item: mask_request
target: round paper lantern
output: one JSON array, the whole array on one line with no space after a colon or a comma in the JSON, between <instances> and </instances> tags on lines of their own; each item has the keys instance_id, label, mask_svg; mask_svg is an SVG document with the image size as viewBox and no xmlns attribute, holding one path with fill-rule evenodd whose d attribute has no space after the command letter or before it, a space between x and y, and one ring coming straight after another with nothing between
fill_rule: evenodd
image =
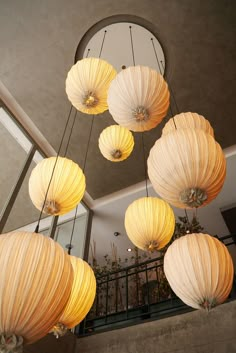
<instances>
[{"instance_id":1,"label":"round paper lantern","mask_svg":"<svg viewBox=\"0 0 236 353\"><path fill-rule=\"evenodd\" d=\"M200 129L214 137L214 132L212 127L208 120L206 119L202 116L196 113L186 112L188 113L181 113L177 115L176 115L167 122L164 127L162 131L163 136L164 135L168 133L173 132L176 128L178 129L187 128Z\"/></svg>"},{"instance_id":2,"label":"round paper lantern","mask_svg":"<svg viewBox=\"0 0 236 353\"><path fill-rule=\"evenodd\" d=\"M134 139L132 133L127 129L121 126L117 125L112 125L103 130L99 138L99 148L103 156L107 159L111 161L116 162L122 161L129 157L133 149L134 145Z\"/></svg>"},{"instance_id":3,"label":"round paper lantern","mask_svg":"<svg viewBox=\"0 0 236 353\"><path fill-rule=\"evenodd\" d=\"M0 338L1 352L22 352L22 344L31 343L46 335L60 317L66 305L69 298L73 281L73 271L69 257L64 251L62 247L51 239L40 234L25 232L17 232L0 235L0 266L1 270L0 279Z\"/></svg>"},{"instance_id":4,"label":"round paper lantern","mask_svg":"<svg viewBox=\"0 0 236 353\"><path fill-rule=\"evenodd\" d=\"M91 268L86 262L79 258L73 257L75 256L70 256L71 263L74 271L74 279L71 292L70 297L64 310L62 315L59 320L58 324L54 326L53 331L56 336L60 336L64 334L67 330L74 327L80 323L85 317L91 308L93 304L96 292L96 281L93 270Z\"/></svg>"},{"instance_id":5,"label":"round paper lantern","mask_svg":"<svg viewBox=\"0 0 236 353\"><path fill-rule=\"evenodd\" d=\"M121 71L111 83L108 93L108 102L109 110L115 121L119 124L133 131L144 131L149 130L155 127L160 123L167 113L169 105L169 93L168 86L163 77L156 71L148 67L140 66L134 66Z\"/></svg>"},{"instance_id":6,"label":"round paper lantern","mask_svg":"<svg viewBox=\"0 0 236 353\"><path fill-rule=\"evenodd\" d=\"M232 260L226 246L217 239L205 234L200 233L198 234L189 234L174 241L169 247L164 258L164 271L168 281L172 289L181 300L186 304L196 309L203 308L208 310L215 306L224 302L228 297L232 287L234 272Z\"/></svg>"},{"instance_id":7,"label":"round paper lantern","mask_svg":"<svg viewBox=\"0 0 236 353\"><path fill-rule=\"evenodd\" d=\"M148 159L148 174L154 189L161 197L174 206L181 208L190 208L203 206L211 202L219 193L223 186L226 173L226 161L222 149L212 136L199 129L197 130L187 128L176 130L167 134L158 139L150 151Z\"/></svg>"},{"instance_id":8,"label":"round paper lantern","mask_svg":"<svg viewBox=\"0 0 236 353\"><path fill-rule=\"evenodd\" d=\"M79 61L74 65L72 67L68 73L66 81L66 92L69 100L76 109L84 113L96 115L102 113L108 109L107 102L107 94L110 83L116 75L115 69L107 61L96 58L86 58Z\"/></svg>"},{"instance_id":9,"label":"round paper lantern","mask_svg":"<svg viewBox=\"0 0 236 353\"><path fill-rule=\"evenodd\" d=\"M33 169L29 181L29 194L32 201L36 208L40 210L42 209L49 184L50 182L50 185L45 205L43 211L45 213L53 215L61 215L66 213L75 208L75 207L81 200L85 191L85 178L83 173L79 166L71 160L59 156L57 162L56 161L56 157L51 157L43 160ZM51 181L52 172L54 174ZM56 167L54 168L56 162Z\"/></svg>"},{"instance_id":10,"label":"round paper lantern","mask_svg":"<svg viewBox=\"0 0 236 353\"><path fill-rule=\"evenodd\" d=\"M173 211L167 202L158 198L150 197L143 197L133 202L127 209L125 215L125 227L128 237L135 246L143 250L147 250L152 251L162 249L170 240L173 234L175 226L175 219Z\"/></svg>"}]
</instances>

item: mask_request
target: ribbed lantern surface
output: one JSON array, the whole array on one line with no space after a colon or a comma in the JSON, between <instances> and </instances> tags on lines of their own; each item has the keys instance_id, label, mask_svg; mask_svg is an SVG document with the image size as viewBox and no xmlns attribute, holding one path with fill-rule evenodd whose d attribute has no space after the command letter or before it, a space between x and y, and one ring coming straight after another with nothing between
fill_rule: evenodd
<instances>
[{"instance_id":1,"label":"ribbed lantern surface","mask_svg":"<svg viewBox=\"0 0 236 353\"><path fill-rule=\"evenodd\" d=\"M196 309L203 308L208 310L215 306L224 302L228 297L232 287L234 272L232 259L225 245L217 239L205 234L200 233L198 234L189 234L174 241L169 247L164 258L164 271L168 281L172 289L181 300L188 305Z\"/></svg>"},{"instance_id":2,"label":"ribbed lantern surface","mask_svg":"<svg viewBox=\"0 0 236 353\"><path fill-rule=\"evenodd\" d=\"M37 209L41 210L43 206L46 194L47 194L45 205L43 211L45 213L53 215L61 215L66 213L75 208L77 204L81 201L85 191L85 177L80 167L71 160L59 156L56 162L56 157L51 157L43 160L33 169L29 181L29 194L33 203ZM48 191L49 182L51 184Z\"/></svg>"},{"instance_id":3,"label":"ribbed lantern surface","mask_svg":"<svg viewBox=\"0 0 236 353\"><path fill-rule=\"evenodd\" d=\"M140 132L152 129L158 125L166 115L169 107L169 93L168 86L163 77L156 71L144 66L134 66L121 71L111 83L108 93L108 102L109 110L114 120L119 124L133 131L138 131Z\"/></svg>"},{"instance_id":4,"label":"ribbed lantern surface","mask_svg":"<svg viewBox=\"0 0 236 353\"><path fill-rule=\"evenodd\" d=\"M72 328L79 324L85 317L91 308L93 304L96 292L96 281L93 270L91 268L86 262L79 258L72 256L70 256L71 263L74 271L74 279L71 292L70 297L57 325L54 326L53 330L55 334L59 336L64 333L67 329Z\"/></svg>"},{"instance_id":5,"label":"ribbed lantern surface","mask_svg":"<svg viewBox=\"0 0 236 353\"><path fill-rule=\"evenodd\" d=\"M99 140L99 148L103 156L107 159L113 162L117 162L122 161L128 158L132 151L134 146L134 139L132 133L128 129L118 125L113 125L104 129L100 135Z\"/></svg>"},{"instance_id":6,"label":"ribbed lantern surface","mask_svg":"<svg viewBox=\"0 0 236 353\"><path fill-rule=\"evenodd\" d=\"M150 151L148 162L148 175L155 191L165 200L172 205L181 208L190 208L203 206L211 202L219 193L223 186L226 174L226 161L222 150L220 146L211 135L199 129L187 129L178 129L161 137L156 142Z\"/></svg>"},{"instance_id":7,"label":"ribbed lantern surface","mask_svg":"<svg viewBox=\"0 0 236 353\"><path fill-rule=\"evenodd\" d=\"M94 115L102 113L108 109L107 100L107 94L111 81L116 77L116 70L109 63L104 60L96 58L87 58L80 60L75 65L74 64L68 73L66 81L66 92L69 100L76 109L87 114L94 114Z\"/></svg>"},{"instance_id":8,"label":"ribbed lantern surface","mask_svg":"<svg viewBox=\"0 0 236 353\"><path fill-rule=\"evenodd\" d=\"M162 131L163 136L164 135L171 132L175 131L175 129L191 128L196 129L200 129L214 137L214 132L212 127L208 120L203 117L203 116L196 113L188 112L184 113L181 113L176 115L167 122L164 127Z\"/></svg>"},{"instance_id":9,"label":"ribbed lantern surface","mask_svg":"<svg viewBox=\"0 0 236 353\"><path fill-rule=\"evenodd\" d=\"M175 226L175 219L174 214L170 206L165 201L158 198L150 197L143 197L130 204L125 213L125 228L128 236L132 243L140 249L152 251L161 249L169 242L173 234Z\"/></svg>"},{"instance_id":10,"label":"ribbed lantern surface","mask_svg":"<svg viewBox=\"0 0 236 353\"><path fill-rule=\"evenodd\" d=\"M22 344L31 343L46 335L60 317L66 305L70 295L73 281L73 271L69 257L64 251L62 247L51 239L40 234L25 232L17 232L0 235L0 266L1 270L0 279L0 309L1 313L0 318L0 344L1 352L9 352L9 346L15 352L22 352Z\"/></svg>"}]
</instances>

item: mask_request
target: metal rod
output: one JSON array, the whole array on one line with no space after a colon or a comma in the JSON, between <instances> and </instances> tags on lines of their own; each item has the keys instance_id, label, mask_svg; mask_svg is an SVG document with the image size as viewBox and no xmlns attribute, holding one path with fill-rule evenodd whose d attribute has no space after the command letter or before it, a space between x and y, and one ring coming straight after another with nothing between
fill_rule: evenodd
<instances>
[{"instance_id":1,"label":"metal rod","mask_svg":"<svg viewBox=\"0 0 236 353\"><path fill-rule=\"evenodd\" d=\"M0 217L0 233L2 233L11 211L18 194L22 185L29 168L32 161L35 153L36 151L36 147L37 146L33 145L30 150L25 161L16 183L12 189L10 194L2 211Z\"/></svg>"},{"instance_id":2,"label":"metal rod","mask_svg":"<svg viewBox=\"0 0 236 353\"><path fill-rule=\"evenodd\" d=\"M133 64L135 67L135 63L134 50L133 42L132 31L132 26L129 26L130 32L131 47L132 52Z\"/></svg>"},{"instance_id":3,"label":"metal rod","mask_svg":"<svg viewBox=\"0 0 236 353\"><path fill-rule=\"evenodd\" d=\"M59 216L54 216L52 220L50 229L49 234L50 238L54 239L55 238L55 234L57 227L58 220Z\"/></svg>"}]
</instances>

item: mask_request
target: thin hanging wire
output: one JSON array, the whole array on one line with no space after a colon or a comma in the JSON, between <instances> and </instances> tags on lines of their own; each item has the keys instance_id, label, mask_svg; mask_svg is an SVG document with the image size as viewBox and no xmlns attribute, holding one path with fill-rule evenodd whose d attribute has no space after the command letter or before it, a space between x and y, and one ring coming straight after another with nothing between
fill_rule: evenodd
<instances>
[{"instance_id":1,"label":"thin hanging wire","mask_svg":"<svg viewBox=\"0 0 236 353\"><path fill-rule=\"evenodd\" d=\"M151 38L152 45L156 59L160 73L164 78L164 72L165 68L161 59L159 62L159 60L156 49L155 44L153 38ZM174 124L176 130L177 128L176 123L174 117L174 115L171 103L170 102L170 107L169 107L170 109L171 115L173 118L173 120ZM171 88L169 84L168 82L168 84L170 88L171 91ZM173 95L173 90L172 92L172 97ZM177 102L174 99L175 103ZM161 62L161 66L160 64ZM161 67L162 65L162 69Z\"/></svg>"},{"instance_id":2,"label":"thin hanging wire","mask_svg":"<svg viewBox=\"0 0 236 353\"><path fill-rule=\"evenodd\" d=\"M148 191L148 187L147 182L148 184L147 168L146 160L145 155L144 137L144 132L141 133L142 139L142 143L143 153L143 157L144 169L145 181L146 193L147 197L149 196Z\"/></svg>"},{"instance_id":3,"label":"thin hanging wire","mask_svg":"<svg viewBox=\"0 0 236 353\"><path fill-rule=\"evenodd\" d=\"M176 107L177 114L181 113L180 112L179 107L178 107L176 99L171 85L169 81L168 83L172 97ZM162 66L164 72L164 65L162 60L160 60L161 66L162 64Z\"/></svg>"},{"instance_id":4,"label":"thin hanging wire","mask_svg":"<svg viewBox=\"0 0 236 353\"><path fill-rule=\"evenodd\" d=\"M92 132L94 121L94 114L93 116L90 128L88 140L86 149L84 162L82 170L84 174L86 166L90 142L91 140ZM71 234L70 241L68 247L68 252L69 256L71 254L72 244L73 237L75 228L75 223L77 218L78 208L79 204L78 206L77 204L73 221Z\"/></svg>"},{"instance_id":5,"label":"thin hanging wire","mask_svg":"<svg viewBox=\"0 0 236 353\"><path fill-rule=\"evenodd\" d=\"M89 48L88 48L86 56L87 59L88 57L90 50Z\"/></svg>"},{"instance_id":6,"label":"thin hanging wire","mask_svg":"<svg viewBox=\"0 0 236 353\"><path fill-rule=\"evenodd\" d=\"M163 74L162 73L161 67L159 61L157 54L157 53L154 42L153 38L151 38L151 40L153 48L157 62L160 74L162 74L160 75L164 75L164 71L163 70Z\"/></svg>"},{"instance_id":7,"label":"thin hanging wire","mask_svg":"<svg viewBox=\"0 0 236 353\"><path fill-rule=\"evenodd\" d=\"M105 29L102 42L99 55L99 58L101 58L101 56L104 44L105 39L107 32Z\"/></svg>"},{"instance_id":8,"label":"thin hanging wire","mask_svg":"<svg viewBox=\"0 0 236 353\"><path fill-rule=\"evenodd\" d=\"M52 172L49 182L46 192L44 200L40 213L38 221L35 229L35 233L38 233L39 231L39 227L42 216L43 210L45 206L49 190L53 177L57 163L58 159L62 146L66 132L70 119L72 111L73 106L71 105L64 129L59 147L56 157Z\"/></svg>"},{"instance_id":9,"label":"thin hanging wire","mask_svg":"<svg viewBox=\"0 0 236 353\"><path fill-rule=\"evenodd\" d=\"M77 110L76 109L73 120L71 127L71 128L68 139L67 144L65 150L64 157L66 157L68 149L72 134L75 123L76 118L77 114Z\"/></svg>"},{"instance_id":10,"label":"thin hanging wire","mask_svg":"<svg viewBox=\"0 0 236 353\"><path fill-rule=\"evenodd\" d=\"M149 196L148 193L148 187L147 182L148 184L147 170L145 154L144 137L144 132L141 132L142 147L143 151L143 157L144 169L145 185L147 198ZM132 26L129 26L130 32L130 39L132 55L133 60L133 64L135 67L135 61L134 48L133 41L132 30Z\"/></svg>"},{"instance_id":11,"label":"thin hanging wire","mask_svg":"<svg viewBox=\"0 0 236 353\"><path fill-rule=\"evenodd\" d=\"M84 162L82 170L84 174L86 166L90 142L92 134L92 131L94 123L94 118L95 116L93 115L91 124L89 134L87 146L85 154ZM71 254L72 244L73 237L75 228L75 223L77 218L78 208L79 204L78 206L77 204L74 217L73 222L71 234L70 241L68 248L68 252L69 256ZM100 59L104 45L104 43L107 31L105 30L100 50L99 57Z\"/></svg>"},{"instance_id":12,"label":"thin hanging wire","mask_svg":"<svg viewBox=\"0 0 236 353\"><path fill-rule=\"evenodd\" d=\"M130 31L130 35L131 47L132 53L133 63L134 67L136 64L135 63L134 48L133 43L132 30L132 26L129 26Z\"/></svg>"}]
</instances>

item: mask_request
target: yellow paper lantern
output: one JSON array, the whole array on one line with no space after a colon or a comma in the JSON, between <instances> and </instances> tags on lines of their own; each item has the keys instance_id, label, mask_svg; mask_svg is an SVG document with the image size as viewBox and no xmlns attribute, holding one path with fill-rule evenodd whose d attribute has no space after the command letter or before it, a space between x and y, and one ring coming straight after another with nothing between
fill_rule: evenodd
<instances>
[{"instance_id":1,"label":"yellow paper lantern","mask_svg":"<svg viewBox=\"0 0 236 353\"><path fill-rule=\"evenodd\" d=\"M212 127L208 120L206 119L202 116L196 113L186 112L188 113L181 113L176 115L167 122L164 127L162 131L162 135L172 132L177 128L178 129L187 128L200 129L214 137L214 132Z\"/></svg>"},{"instance_id":2,"label":"yellow paper lantern","mask_svg":"<svg viewBox=\"0 0 236 353\"><path fill-rule=\"evenodd\" d=\"M75 256L70 256L71 263L74 271L74 279L71 292L70 297L64 310L62 315L59 320L58 324L54 326L53 331L56 336L60 336L64 334L66 330L74 327L80 323L85 317L91 308L93 304L96 292L96 281L93 270L91 268L86 262L79 258L73 257Z\"/></svg>"},{"instance_id":3,"label":"yellow paper lantern","mask_svg":"<svg viewBox=\"0 0 236 353\"><path fill-rule=\"evenodd\" d=\"M133 202L127 209L125 215L125 227L128 237L135 246L143 250L147 250L152 251L162 249L170 240L173 234L175 226L175 219L173 211L167 202L158 198L150 197L143 197Z\"/></svg>"},{"instance_id":4,"label":"yellow paper lantern","mask_svg":"<svg viewBox=\"0 0 236 353\"><path fill-rule=\"evenodd\" d=\"M133 149L134 145L134 139L132 133L127 129L118 125L112 125L103 130L99 138L99 148L103 156L107 159L113 162L117 162L122 161L129 157Z\"/></svg>"},{"instance_id":5,"label":"yellow paper lantern","mask_svg":"<svg viewBox=\"0 0 236 353\"><path fill-rule=\"evenodd\" d=\"M66 305L69 298L73 281L73 271L69 257L64 251L62 247L51 239L40 234L25 232L17 232L0 235L0 266L1 270L0 279L0 338L1 352L10 351L20 351L21 345L31 343L46 335L52 327L59 319ZM16 346L20 350L14 350Z\"/></svg>"},{"instance_id":6,"label":"yellow paper lantern","mask_svg":"<svg viewBox=\"0 0 236 353\"><path fill-rule=\"evenodd\" d=\"M29 194L33 203L37 209L41 210L44 203L45 197L50 181L51 181L43 212L52 215L61 215L66 213L75 208L75 207L81 200L85 191L85 178L83 173L79 166L71 160L59 156L56 163L56 157L51 157L43 160L33 169L29 181ZM52 181L51 178L53 172Z\"/></svg>"},{"instance_id":7,"label":"yellow paper lantern","mask_svg":"<svg viewBox=\"0 0 236 353\"><path fill-rule=\"evenodd\" d=\"M66 81L66 92L69 100L76 109L84 113L96 115L102 113L108 109L107 102L107 94L110 83L116 75L116 70L109 63L104 60L96 58L87 58L80 60L75 65L74 64L68 73Z\"/></svg>"},{"instance_id":8,"label":"yellow paper lantern","mask_svg":"<svg viewBox=\"0 0 236 353\"><path fill-rule=\"evenodd\" d=\"M222 149L212 136L199 129L197 130L187 128L176 130L167 134L158 139L150 151L148 162L148 174L153 187L160 196L172 205L181 208L190 208L203 206L210 203L219 193L223 186L226 174L226 161Z\"/></svg>"},{"instance_id":9,"label":"yellow paper lantern","mask_svg":"<svg viewBox=\"0 0 236 353\"><path fill-rule=\"evenodd\" d=\"M156 71L144 66L134 66L121 71L111 83L108 93L108 102L109 110L115 121L119 124L133 131L144 131L149 130L155 127L160 123L167 113L169 105L169 93L168 86L163 77Z\"/></svg>"},{"instance_id":10,"label":"yellow paper lantern","mask_svg":"<svg viewBox=\"0 0 236 353\"><path fill-rule=\"evenodd\" d=\"M169 247L164 258L164 271L168 281L172 289L181 300L186 304L197 309L203 308L208 310L215 306L224 302L228 297L232 287L234 272L232 259L225 245L217 239L205 234L200 233L198 234L189 234L174 241Z\"/></svg>"}]
</instances>

